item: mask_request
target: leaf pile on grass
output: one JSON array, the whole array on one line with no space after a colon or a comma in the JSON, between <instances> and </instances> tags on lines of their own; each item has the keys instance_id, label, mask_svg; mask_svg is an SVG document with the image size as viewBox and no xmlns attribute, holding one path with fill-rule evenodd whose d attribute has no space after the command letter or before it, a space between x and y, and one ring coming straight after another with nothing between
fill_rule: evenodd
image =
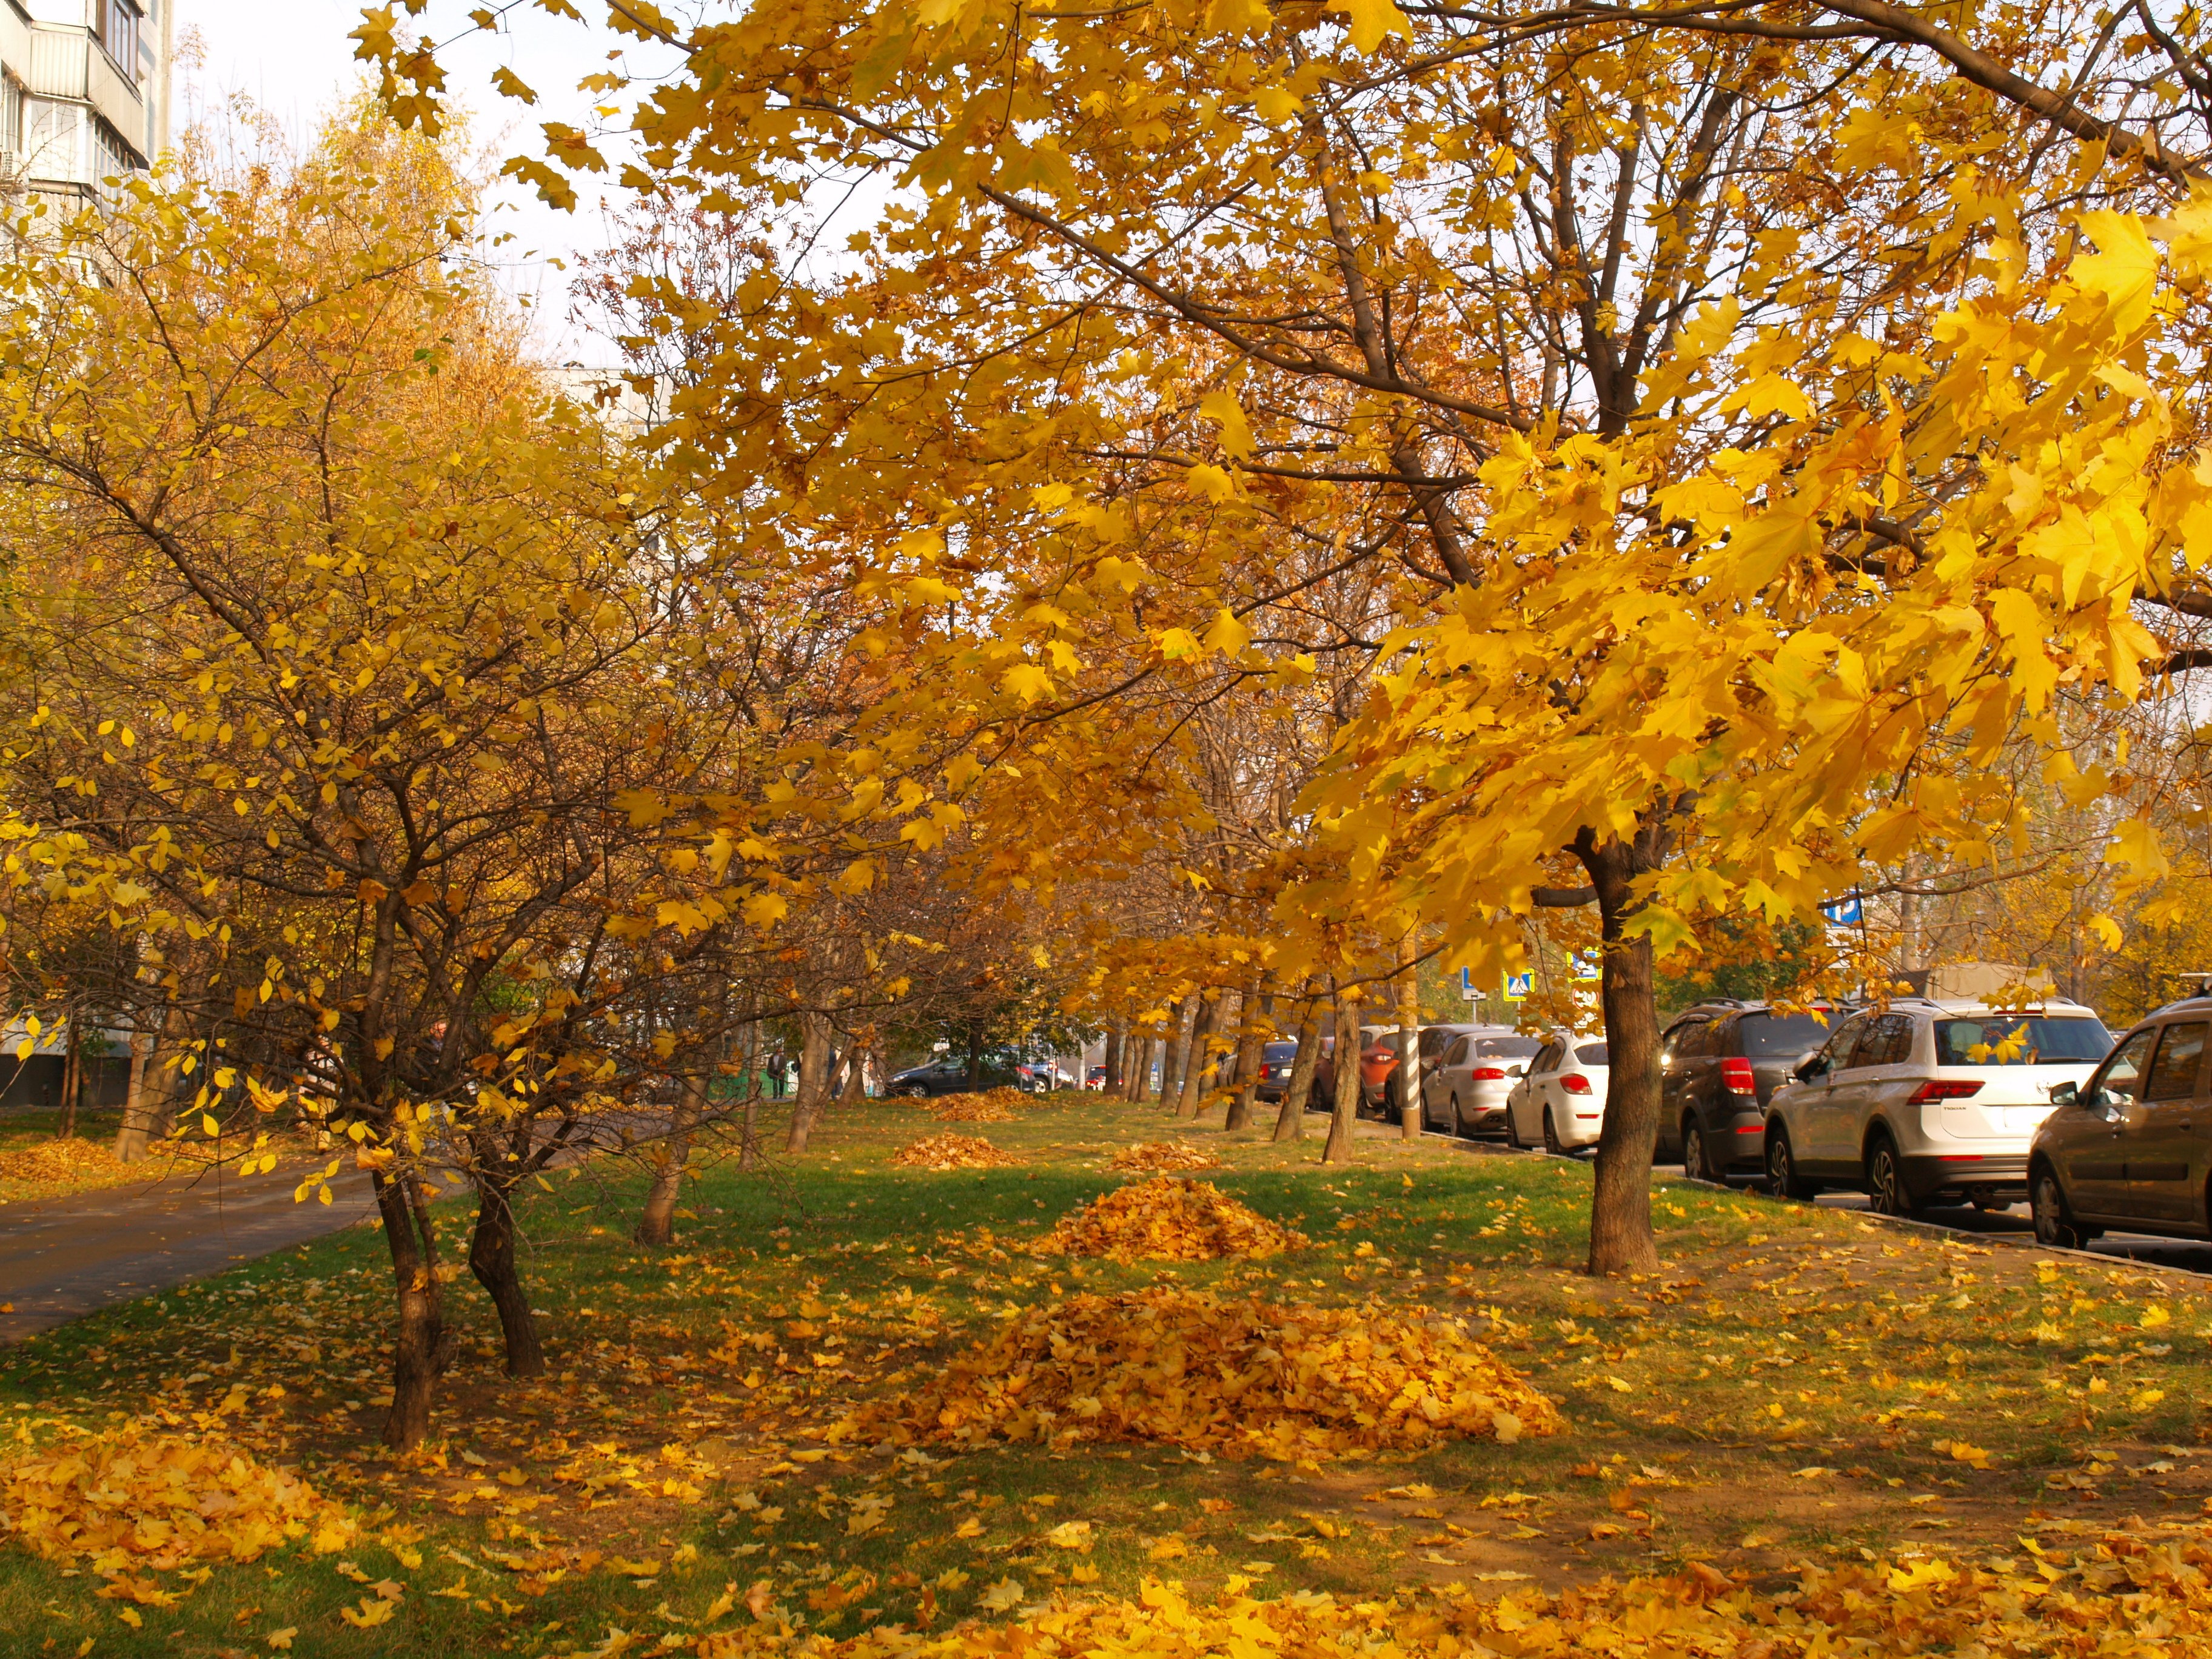
<instances>
[{"instance_id":1,"label":"leaf pile on grass","mask_svg":"<svg viewBox=\"0 0 2212 1659\"><path fill-rule=\"evenodd\" d=\"M1222 1168L1220 1160L1206 1152L1187 1142L1146 1141L1123 1149L1111 1158L1107 1168L1115 1172L1158 1173L1192 1170L1211 1170Z\"/></svg>"},{"instance_id":2,"label":"leaf pile on grass","mask_svg":"<svg viewBox=\"0 0 2212 1659\"><path fill-rule=\"evenodd\" d=\"M2212 1537L2200 1523L2185 1546L2154 1548L2115 1534L2094 1565L2085 1553L2069 1567L2049 1556L1996 1558L1987 1565L1938 1559L1798 1568L1797 1582L1771 1594L1752 1589L1704 1562L1677 1573L1553 1591L1524 1584L1495 1597L1463 1583L1404 1590L1387 1600L1354 1600L1312 1590L1261 1601L1236 1577L1210 1601L1148 1578L1135 1598L1076 1601L1060 1595L1005 1629L965 1626L935 1637L872 1631L839 1640L810 1638L805 1650L814 1659L957 1659L980 1652L1053 1656L1094 1654L1395 1655L1416 1659L1500 1652L1553 1659L1626 1652L1757 1656L1830 1653L2066 1654L2201 1651L2212 1628L2202 1572L2195 1566ZM655 1649L719 1659L786 1650L764 1626ZM603 1646L568 1650L564 1659L615 1651Z\"/></svg>"},{"instance_id":3,"label":"leaf pile on grass","mask_svg":"<svg viewBox=\"0 0 2212 1659\"><path fill-rule=\"evenodd\" d=\"M1018 1158L981 1139L946 1133L927 1136L913 1142L895 1153L890 1161L895 1166L939 1171L1000 1167L1018 1164Z\"/></svg>"},{"instance_id":4,"label":"leaf pile on grass","mask_svg":"<svg viewBox=\"0 0 2212 1659\"><path fill-rule=\"evenodd\" d=\"M1011 1109L1024 1103L1023 1094L1011 1088L1002 1087L979 1093L958 1093L939 1097L924 1103L924 1109L937 1121L950 1122L1001 1122L1016 1121L1017 1113Z\"/></svg>"},{"instance_id":5,"label":"leaf pile on grass","mask_svg":"<svg viewBox=\"0 0 2212 1659\"><path fill-rule=\"evenodd\" d=\"M343 1548L356 1537L354 1524L337 1505L320 1497L295 1473L264 1465L248 1453L216 1439L172 1433L133 1420L94 1431L60 1424L52 1441L0 1463L0 1530L47 1559L66 1563L88 1557L94 1571L112 1577L134 1568L165 1571L198 1562L248 1562L283 1544L307 1538L319 1553Z\"/></svg>"},{"instance_id":6,"label":"leaf pile on grass","mask_svg":"<svg viewBox=\"0 0 2212 1659\"><path fill-rule=\"evenodd\" d=\"M1306 1245L1306 1237L1267 1219L1208 1182L1164 1176L1123 1187L1067 1215L1031 1247L1036 1254L1104 1257L1119 1261L1201 1261L1231 1258L1263 1258Z\"/></svg>"},{"instance_id":7,"label":"leaf pile on grass","mask_svg":"<svg viewBox=\"0 0 2212 1659\"><path fill-rule=\"evenodd\" d=\"M1346 1309L1226 1299L1164 1285L1134 1292L1079 1295L1007 1321L994 1338L952 1360L939 1381L920 1393L866 1406L831 1430L832 1436L902 1446L924 1442L975 1449L994 1441L1137 1441L1287 1462L1389 1449L1422 1449L1446 1437L1493 1437L1504 1443L1559 1430L1558 1408L1453 1322L1415 1323L1375 1304Z\"/></svg>"},{"instance_id":8,"label":"leaf pile on grass","mask_svg":"<svg viewBox=\"0 0 2212 1659\"><path fill-rule=\"evenodd\" d=\"M105 1146L87 1139L74 1138L50 1139L21 1150L0 1153L0 1179L34 1182L71 1182L90 1176L114 1176L129 1167L118 1163Z\"/></svg>"}]
</instances>

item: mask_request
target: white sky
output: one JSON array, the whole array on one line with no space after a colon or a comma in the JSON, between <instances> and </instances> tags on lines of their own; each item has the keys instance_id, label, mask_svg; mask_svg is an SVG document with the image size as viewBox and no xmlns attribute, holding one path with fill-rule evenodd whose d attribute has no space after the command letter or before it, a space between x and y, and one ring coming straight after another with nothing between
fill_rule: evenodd
<instances>
[{"instance_id":1,"label":"white sky","mask_svg":"<svg viewBox=\"0 0 2212 1659\"><path fill-rule=\"evenodd\" d=\"M359 72L347 34L359 23L359 0L177 0L180 52L186 30L198 29L205 55L197 71L180 66L176 92L180 121L234 93L245 93L296 136L311 132L324 111L351 88ZM601 31L523 9L520 36L476 36L442 53L451 91L476 115L470 134L490 174L504 155L538 145L534 122L549 118L586 125L591 100L574 88L579 77L606 66L605 53L619 43ZM619 198L613 185L596 198L592 180L579 180L579 206L573 215L556 212L510 180L493 187L491 225L516 235L489 256L503 265L509 292L532 299L541 346L553 357L604 366L611 355L568 324L566 288L579 252L601 246L607 235L600 205ZM540 94L534 107L496 97L487 81L499 64L505 64Z\"/></svg>"}]
</instances>

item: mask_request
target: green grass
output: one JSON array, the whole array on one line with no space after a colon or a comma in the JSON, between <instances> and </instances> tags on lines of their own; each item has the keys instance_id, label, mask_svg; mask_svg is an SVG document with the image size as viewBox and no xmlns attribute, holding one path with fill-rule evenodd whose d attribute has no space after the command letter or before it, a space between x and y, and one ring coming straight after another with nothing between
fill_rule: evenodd
<instances>
[{"instance_id":1,"label":"green grass","mask_svg":"<svg viewBox=\"0 0 2212 1659\"><path fill-rule=\"evenodd\" d=\"M1017 1247L1115 1181L1100 1166L1118 1146L1173 1130L1156 1111L1090 1099L1043 1106L1012 1124L949 1126L1023 1153L1023 1168L936 1175L888 1168L890 1152L938 1125L901 1102L832 1115L811 1156L765 1179L714 1166L690 1184L680 1244L655 1255L628 1241L639 1183L588 1171L530 1200L526 1272L548 1332L554 1375L526 1385L501 1376L488 1305L465 1277L450 1293L465 1348L440 1395L434 1459L403 1467L376 1448L389 1279L381 1239L363 1228L53 1332L9 1352L0 1401L15 1421L158 1411L187 1426L246 1383L251 1403L221 1428L355 1507L365 1526L358 1548L223 1568L133 1629L87 1576L0 1548L0 1625L66 1653L96 1635L98 1654L267 1652L270 1631L295 1627L296 1653L558 1653L599 1645L611 1626L659 1638L750 1623L749 1588L806 1629L840 1636L877 1622L987 1617L1063 1589L1129 1594L1146 1575L1369 1595L1416 1579L1566 1582L1706 1559L1762 1571L1827 1553L2012 1549L2023 1527L2093 1523L2203 1496L2195 1443L2207 1383L2207 1308L2195 1283L1945 1240L1840 1214L1662 1182L1655 1198L1666 1269L1643 1282L1582 1278L1587 1165L1363 1139L1352 1169L1322 1169L1314 1139L1281 1148L1194 1130L1228 1163L1218 1184L1314 1237L1312 1249L1268 1262L1171 1266L1036 1260ZM912 1385L1013 1307L1158 1281L1334 1304L1364 1301L1462 1319L1565 1407L1563 1436L1297 1467L1212 1459L1153 1445L890 1455L817 1437L854 1404ZM340 1617L366 1593L340 1566L405 1586L391 1622L363 1632ZM1093 1522L1091 1552L1053 1548L1045 1534L1073 1518Z\"/></svg>"}]
</instances>

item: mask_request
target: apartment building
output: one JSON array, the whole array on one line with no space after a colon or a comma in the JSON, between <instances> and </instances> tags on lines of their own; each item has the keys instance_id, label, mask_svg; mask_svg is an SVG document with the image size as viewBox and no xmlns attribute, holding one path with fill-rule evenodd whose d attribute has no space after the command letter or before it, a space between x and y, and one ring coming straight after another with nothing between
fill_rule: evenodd
<instances>
[{"instance_id":1,"label":"apartment building","mask_svg":"<svg viewBox=\"0 0 2212 1659\"><path fill-rule=\"evenodd\" d=\"M104 179L145 168L167 143L170 118L170 61L175 0L0 0L0 186L61 198L97 192Z\"/></svg>"}]
</instances>

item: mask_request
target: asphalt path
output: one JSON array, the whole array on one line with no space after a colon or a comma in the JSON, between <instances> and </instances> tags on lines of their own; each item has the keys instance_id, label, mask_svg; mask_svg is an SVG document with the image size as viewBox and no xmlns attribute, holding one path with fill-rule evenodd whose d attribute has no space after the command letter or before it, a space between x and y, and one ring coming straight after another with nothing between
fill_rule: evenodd
<instances>
[{"instance_id":1,"label":"asphalt path","mask_svg":"<svg viewBox=\"0 0 2212 1659\"><path fill-rule=\"evenodd\" d=\"M112 1304L146 1296L363 1221L374 1212L367 1179L353 1173L335 1186L331 1204L294 1201L298 1174L278 1171L248 1177L169 1176L159 1181L0 1207L0 1346Z\"/></svg>"}]
</instances>

